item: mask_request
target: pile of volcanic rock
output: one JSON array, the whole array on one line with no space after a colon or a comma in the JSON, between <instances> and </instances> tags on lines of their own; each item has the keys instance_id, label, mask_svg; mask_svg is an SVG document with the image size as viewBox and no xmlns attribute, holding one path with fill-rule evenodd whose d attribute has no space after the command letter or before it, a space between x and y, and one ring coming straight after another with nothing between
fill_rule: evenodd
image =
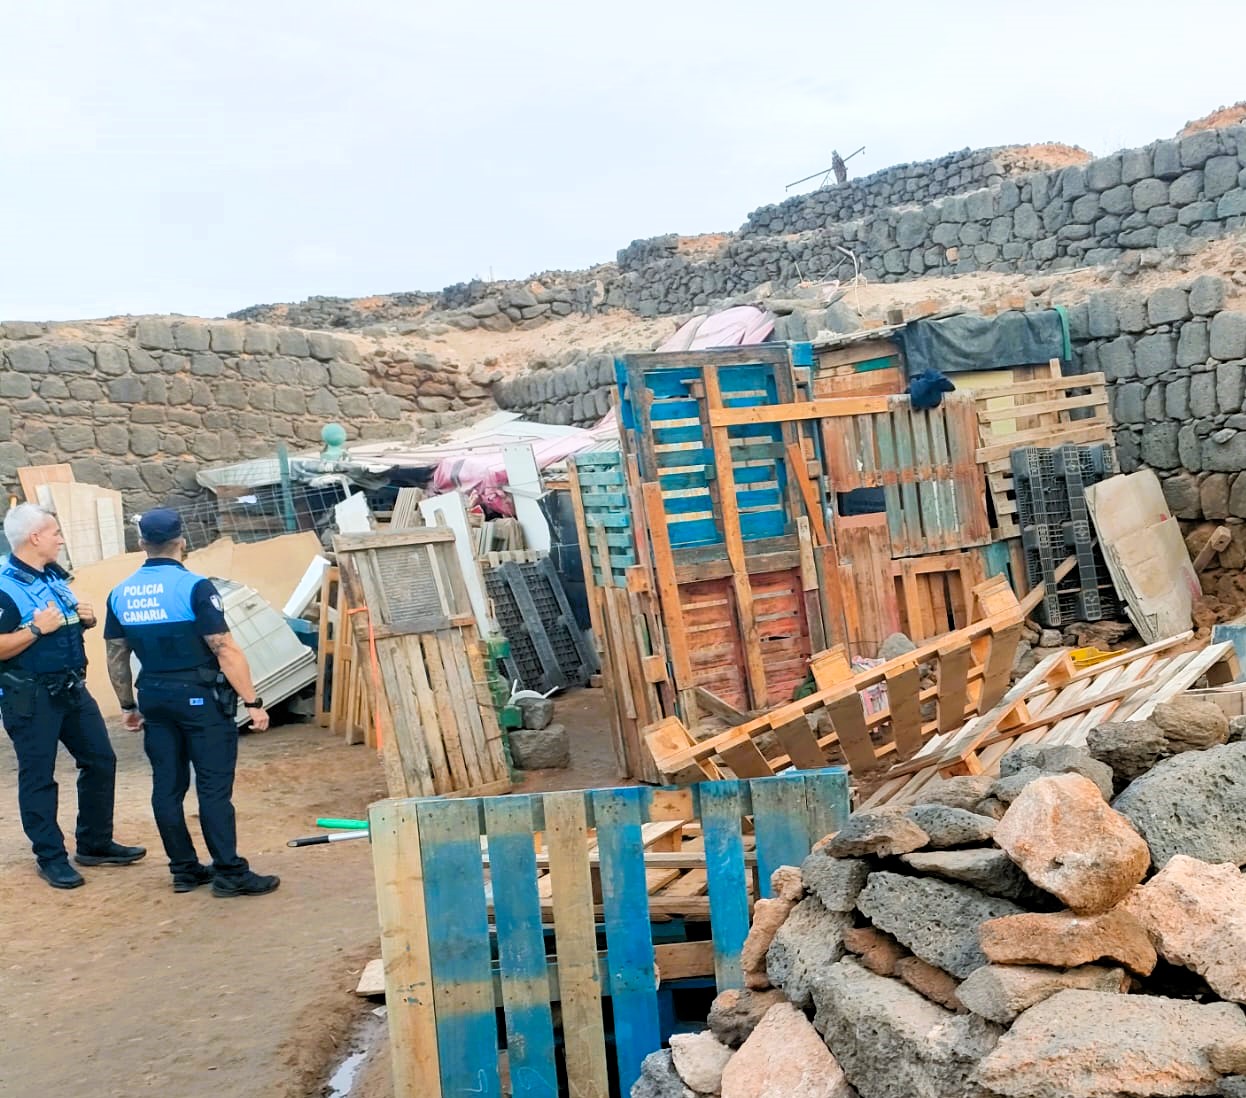
<instances>
[{"instance_id":1,"label":"pile of volcanic rock","mask_svg":"<svg viewBox=\"0 0 1246 1098\"><path fill-rule=\"evenodd\" d=\"M1150 720L1100 726L1085 747L1027 745L1003 757L999 777L968 776L939 780L923 790L922 803L858 811L802 863L775 871L771 899L758 900L742 959L746 987L718 995L704 1033L680 1035L646 1061L632 1098L993 1098L1132 1098L1136 1096L1246 1095L1246 954L1246 726L1207 702L1183 698L1158 707Z\"/></svg>"}]
</instances>

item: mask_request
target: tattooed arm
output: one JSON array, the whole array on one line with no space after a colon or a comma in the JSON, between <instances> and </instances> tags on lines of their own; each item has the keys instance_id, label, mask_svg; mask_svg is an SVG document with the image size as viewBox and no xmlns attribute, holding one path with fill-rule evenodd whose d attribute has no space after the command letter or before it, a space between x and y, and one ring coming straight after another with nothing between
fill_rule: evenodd
<instances>
[{"instance_id":1,"label":"tattooed arm","mask_svg":"<svg viewBox=\"0 0 1246 1098\"><path fill-rule=\"evenodd\" d=\"M255 699L256 693L249 666L244 653L230 633L208 634L202 638L216 657L221 671L243 702ZM261 731L268 727L268 714L262 710L248 710L253 726Z\"/></svg>"},{"instance_id":2,"label":"tattooed arm","mask_svg":"<svg viewBox=\"0 0 1246 1098\"><path fill-rule=\"evenodd\" d=\"M131 648L127 639L106 639L107 664L110 680L122 709L132 709L136 704L135 699L131 663Z\"/></svg>"}]
</instances>

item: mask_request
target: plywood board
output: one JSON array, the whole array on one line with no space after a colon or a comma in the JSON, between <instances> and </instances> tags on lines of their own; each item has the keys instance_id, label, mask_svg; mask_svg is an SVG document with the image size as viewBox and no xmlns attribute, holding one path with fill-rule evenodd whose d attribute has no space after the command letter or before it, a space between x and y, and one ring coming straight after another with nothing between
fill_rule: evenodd
<instances>
[{"instance_id":1,"label":"plywood board","mask_svg":"<svg viewBox=\"0 0 1246 1098\"><path fill-rule=\"evenodd\" d=\"M536 550L548 551L551 546L551 536L548 522L539 505L539 500L543 494L541 479L531 445L504 446L502 453L508 479L508 489L514 501L516 517L523 531L527 547Z\"/></svg>"}]
</instances>

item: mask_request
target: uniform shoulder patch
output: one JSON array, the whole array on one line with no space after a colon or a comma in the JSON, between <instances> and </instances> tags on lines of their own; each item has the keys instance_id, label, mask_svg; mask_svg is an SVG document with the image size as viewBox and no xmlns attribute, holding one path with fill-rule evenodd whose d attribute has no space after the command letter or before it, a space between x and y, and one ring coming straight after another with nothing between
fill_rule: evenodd
<instances>
[{"instance_id":1,"label":"uniform shoulder patch","mask_svg":"<svg viewBox=\"0 0 1246 1098\"><path fill-rule=\"evenodd\" d=\"M223 602L219 594L214 594L210 596L210 604L219 612L223 612Z\"/></svg>"}]
</instances>

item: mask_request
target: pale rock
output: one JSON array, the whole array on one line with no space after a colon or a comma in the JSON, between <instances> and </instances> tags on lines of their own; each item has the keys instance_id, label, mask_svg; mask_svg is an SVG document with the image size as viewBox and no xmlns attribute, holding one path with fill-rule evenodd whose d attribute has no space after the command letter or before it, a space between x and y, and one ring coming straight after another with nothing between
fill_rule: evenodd
<instances>
[{"instance_id":1,"label":"pale rock","mask_svg":"<svg viewBox=\"0 0 1246 1098\"><path fill-rule=\"evenodd\" d=\"M719 1041L709 1030L698 1033L673 1034L669 1040L673 1066L686 1087L699 1094L714 1095L721 1093L723 1073L733 1055L733 1050Z\"/></svg>"},{"instance_id":2,"label":"pale rock","mask_svg":"<svg viewBox=\"0 0 1246 1098\"><path fill-rule=\"evenodd\" d=\"M908 811L907 817L927 834L929 847L936 850L980 844L991 840L997 823L995 819L962 809L939 805L918 805Z\"/></svg>"},{"instance_id":3,"label":"pale rock","mask_svg":"<svg viewBox=\"0 0 1246 1098\"><path fill-rule=\"evenodd\" d=\"M1209 1048L1209 1059L1214 1069L1225 1075L1246 1075L1246 1034L1235 1039L1217 1042Z\"/></svg>"},{"instance_id":4,"label":"pale rock","mask_svg":"<svg viewBox=\"0 0 1246 1098\"><path fill-rule=\"evenodd\" d=\"M714 1000L709 1011L708 1026L720 1042L732 1048L738 1048L744 1043L772 1006L788 1001L780 989L762 990L730 989L720 993Z\"/></svg>"},{"instance_id":5,"label":"pale rock","mask_svg":"<svg viewBox=\"0 0 1246 1098\"><path fill-rule=\"evenodd\" d=\"M800 868L793 866L780 866L771 873L771 895L794 905L804 896L804 887Z\"/></svg>"},{"instance_id":6,"label":"pale rock","mask_svg":"<svg viewBox=\"0 0 1246 1098\"><path fill-rule=\"evenodd\" d=\"M1006 1098L1103 1098L1110 1096L1181 1096L1215 1094L1218 1076L1207 1055L1213 1044L1246 1035L1246 1019L1240 1007L1229 1003L1203 1004L1144 995L1120 995L1082 990L1062 990L1022 1014L978 1068L977 1081Z\"/></svg>"},{"instance_id":7,"label":"pale rock","mask_svg":"<svg viewBox=\"0 0 1246 1098\"><path fill-rule=\"evenodd\" d=\"M1059 897L1074 912L1093 915L1111 909L1143 879L1151 859L1146 844L1126 820L1107 805L1097 785L1077 773L1041 777L1025 788L996 827L995 840L1037 886Z\"/></svg>"},{"instance_id":8,"label":"pale rock","mask_svg":"<svg viewBox=\"0 0 1246 1098\"><path fill-rule=\"evenodd\" d=\"M1221 998L1246 1003L1246 879L1235 864L1212 865L1183 855L1175 855L1155 877L1134 892L1123 906L1135 916L1150 935L1161 957L1174 964L1185 966L1200 974Z\"/></svg>"},{"instance_id":9,"label":"pale rock","mask_svg":"<svg viewBox=\"0 0 1246 1098\"><path fill-rule=\"evenodd\" d=\"M1021 909L1007 900L989 896L969 887L932 878L910 877L888 872L873 873L858 901L858 909L879 928L889 933L920 958L962 979L986 961L978 942L979 926L989 920L1021 913Z\"/></svg>"},{"instance_id":10,"label":"pale rock","mask_svg":"<svg viewBox=\"0 0 1246 1098\"><path fill-rule=\"evenodd\" d=\"M823 849L832 857L854 857L871 854L883 857L906 853L919 849L926 845L928 837L921 829L904 815L902 809L888 808L859 811L850 816L843 827Z\"/></svg>"},{"instance_id":11,"label":"pale rock","mask_svg":"<svg viewBox=\"0 0 1246 1098\"><path fill-rule=\"evenodd\" d=\"M901 861L919 873L929 874L969 885L987 894L1016 900L1033 891L1033 887L1019 867L1001 850L994 848L919 852L901 856Z\"/></svg>"},{"instance_id":12,"label":"pale rock","mask_svg":"<svg viewBox=\"0 0 1246 1098\"><path fill-rule=\"evenodd\" d=\"M642 1062L640 1075L632 1087L630 1094L631 1098L695 1098L695 1096L683 1083L673 1065L672 1052L668 1049L661 1049L645 1057Z\"/></svg>"},{"instance_id":13,"label":"pale rock","mask_svg":"<svg viewBox=\"0 0 1246 1098\"><path fill-rule=\"evenodd\" d=\"M1156 705L1150 719L1165 735L1170 753L1175 754L1181 751L1202 749L1226 743L1229 731L1228 718L1222 709L1214 703L1196 698L1179 697L1170 702L1161 702Z\"/></svg>"},{"instance_id":14,"label":"pale rock","mask_svg":"<svg viewBox=\"0 0 1246 1098\"><path fill-rule=\"evenodd\" d=\"M965 775L951 778L939 779L926 785L921 791L921 804L938 804L973 811L980 801L987 797L994 780L990 775Z\"/></svg>"},{"instance_id":15,"label":"pale rock","mask_svg":"<svg viewBox=\"0 0 1246 1098\"><path fill-rule=\"evenodd\" d=\"M1135 916L1119 907L1102 915L1080 916L1070 912L1017 914L988 921L979 929L982 951L990 961L998 964L1033 965L1072 968L1103 960L1117 962L1138 975L1150 975L1157 962L1157 954L1147 932Z\"/></svg>"},{"instance_id":16,"label":"pale rock","mask_svg":"<svg viewBox=\"0 0 1246 1098\"><path fill-rule=\"evenodd\" d=\"M1114 801L1114 807L1140 832L1150 848L1153 865L1161 869L1173 855L1183 854L1211 863L1231 862L1239 866L1246 864L1246 741L1177 754L1158 763L1153 769L1134 780Z\"/></svg>"},{"instance_id":17,"label":"pale rock","mask_svg":"<svg viewBox=\"0 0 1246 1098\"><path fill-rule=\"evenodd\" d=\"M1128 783L1153 768L1167 752L1167 738L1161 729L1149 720L1122 722L1107 722L1090 731L1087 736L1087 748L1090 754L1110 767L1119 783Z\"/></svg>"},{"instance_id":18,"label":"pale rock","mask_svg":"<svg viewBox=\"0 0 1246 1098\"><path fill-rule=\"evenodd\" d=\"M851 960L843 960L822 974L813 991L817 1012L813 1024L862 1098L991 1098L991 1093L971 1080L978 1062L994 1047L1002 1031L999 1027L970 1013L954 1013L935 1004L901 982L872 974Z\"/></svg>"},{"instance_id":19,"label":"pale rock","mask_svg":"<svg viewBox=\"0 0 1246 1098\"><path fill-rule=\"evenodd\" d=\"M869 863L861 859L831 857L823 847L812 852L801 865L801 875L804 888L818 897L829 911L849 912L855 908L857 898L871 871Z\"/></svg>"},{"instance_id":20,"label":"pale rock","mask_svg":"<svg viewBox=\"0 0 1246 1098\"><path fill-rule=\"evenodd\" d=\"M817 975L843 956L842 933L853 925L852 914L829 912L815 896L808 896L795 906L775 935L766 956L766 969L770 982L782 989L790 1001L802 1008L811 1004L811 987Z\"/></svg>"},{"instance_id":21,"label":"pale rock","mask_svg":"<svg viewBox=\"0 0 1246 1098\"><path fill-rule=\"evenodd\" d=\"M788 1003L771 1007L749 1038L726 1065L721 1078L723 1098L857 1098L840 1066L803 1013Z\"/></svg>"},{"instance_id":22,"label":"pale rock","mask_svg":"<svg viewBox=\"0 0 1246 1098\"><path fill-rule=\"evenodd\" d=\"M1021 1013L1059 991L1071 988L1103 992L1124 993L1129 989L1130 978L1123 969L1088 965L1070 969L1059 969L1033 966L989 964L976 970L960 985L957 993L960 1003L973 1012L1000 1024L1008 1025Z\"/></svg>"}]
</instances>

